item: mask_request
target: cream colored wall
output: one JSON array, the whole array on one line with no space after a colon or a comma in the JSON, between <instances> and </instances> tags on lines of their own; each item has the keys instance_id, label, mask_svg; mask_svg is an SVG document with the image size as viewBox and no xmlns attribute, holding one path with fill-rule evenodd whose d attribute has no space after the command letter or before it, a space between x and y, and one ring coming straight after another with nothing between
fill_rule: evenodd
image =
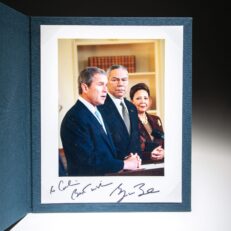
<instances>
[{"instance_id":1,"label":"cream colored wall","mask_svg":"<svg viewBox=\"0 0 231 231\"><path fill-rule=\"evenodd\" d=\"M60 129L60 125L63 118L66 113L75 102L76 100L76 91L77 87L76 78L74 74L75 67L74 66L74 51L73 47L74 45L73 40L67 39L60 39L58 43L58 60L59 64L58 64L59 92L59 127ZM61 140L59 137L59 148L62 148Z\"/></svg>"},{"instance_id":2,"label":"cream colored wall","mask_svg":"<svg viewBox=\"0 0 231 231\"><path fill-rule=\"evenodd\" d=\"M164 114L165 116L164 110L165 94L164 89L165 91L164 84L164 72L165 68L164 63L164 46L165 48L164 40L158 40L157 45L156 54L155 54L158 59L156 59L156 66L157 64L158 68L156 68L156 85L158 86L156 89L156 97L158 98L156 108L157 106L158 117L159 115L161 119L164 127L164 120L165 122Z\"/></svg>"}]
</instances>

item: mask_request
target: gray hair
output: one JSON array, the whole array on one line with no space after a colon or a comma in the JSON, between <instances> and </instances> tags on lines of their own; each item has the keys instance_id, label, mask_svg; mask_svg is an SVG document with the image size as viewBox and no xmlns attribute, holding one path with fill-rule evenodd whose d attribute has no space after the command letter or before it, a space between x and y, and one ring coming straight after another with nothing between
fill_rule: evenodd
<instances>
[{"instance_id":1,"label":"gray hair","mask_svg":"<svg viewBox=\"0 0 231 231\"><path fill-rule=\"evenodd\" d=\"M128 71L126 67L122 65L115 64L113 65L107 69L107 73L108 77L110 73L112 70L118 69L122 69Z\"/></svg>"}]
</instances>

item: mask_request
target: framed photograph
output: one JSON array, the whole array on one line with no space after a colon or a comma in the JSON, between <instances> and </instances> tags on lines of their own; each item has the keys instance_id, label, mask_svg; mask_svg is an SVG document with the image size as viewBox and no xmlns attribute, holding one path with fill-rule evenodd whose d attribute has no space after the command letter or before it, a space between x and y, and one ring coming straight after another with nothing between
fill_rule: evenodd
<instances>
[{"instance_id":1,"label":"framed photograph","mask_svg":"<svg viewBox=\"0 0 231 231\"><path fill-rule=\"evenodd\" d=\"M86 212L93 211L191 211L191 114L192 42L192 18L43 18L32 18L31 31L32 59L32 125L33 205L34 211L53 211L57 212L70 211ZM144 165L142 171L100 176L68 176L65 155L60 137L60 125L66 113L75 103L79 97L77 81L80 71L88 66L97 66L104 69L108 67L107 57L117 59L116 64L128 65L129 83L126 97L129 101L129 91L136 83L145 83L150 87L150 93L151 105L148 112L161 118L164 130L164 142L165 156L163 162ZM98 57L98 61L92 61L94 57ZM126 59L131 60L126 64Z\"/></svg>"}]
</instances>

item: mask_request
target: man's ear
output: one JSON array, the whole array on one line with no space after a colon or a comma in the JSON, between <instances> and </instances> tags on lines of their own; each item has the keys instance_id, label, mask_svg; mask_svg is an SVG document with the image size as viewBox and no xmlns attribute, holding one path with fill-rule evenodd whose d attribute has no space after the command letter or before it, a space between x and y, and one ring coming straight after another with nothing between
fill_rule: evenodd
<instances>
[{"instance_id":1,"label":"man's ear","mask_svg":"<svg viewBox=\"0 0 231 231\"><path fill-rule=\"evenodd\" d=\"M87 84L83 83L81 83L82 92L85 93L88 91L88 87Z\"/></svg>"}]
</instances>

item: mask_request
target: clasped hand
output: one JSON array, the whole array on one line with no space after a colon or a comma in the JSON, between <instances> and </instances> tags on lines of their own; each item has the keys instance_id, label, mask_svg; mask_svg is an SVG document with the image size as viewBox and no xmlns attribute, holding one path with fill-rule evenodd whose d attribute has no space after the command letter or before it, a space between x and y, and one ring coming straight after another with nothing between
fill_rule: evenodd
<instances>
[{"instance_id":1,"label":"clasped hand","mask_svg":"<svg viewBox=\"0 0 231 231\"><path fill-rule=\"evenodd\" d=\"M125 157L124 162L124 169L129 170L135 170L140 168L141 166L141 160L140 156L136 153L135 154L131 153L130 152L129 156Z\"/></svg>"},{"instance_id":2,"label":"clasped hand","mask_svg":"<svg viewBox=\"0 0 231 231\"><path fill-rule=\"evenodd\" d=\"M151 153L151 159L154 160L160 160L164 158L164 149L160 146L158 146L158 147L154 149Z\"/></svg>"}]
</instances>

